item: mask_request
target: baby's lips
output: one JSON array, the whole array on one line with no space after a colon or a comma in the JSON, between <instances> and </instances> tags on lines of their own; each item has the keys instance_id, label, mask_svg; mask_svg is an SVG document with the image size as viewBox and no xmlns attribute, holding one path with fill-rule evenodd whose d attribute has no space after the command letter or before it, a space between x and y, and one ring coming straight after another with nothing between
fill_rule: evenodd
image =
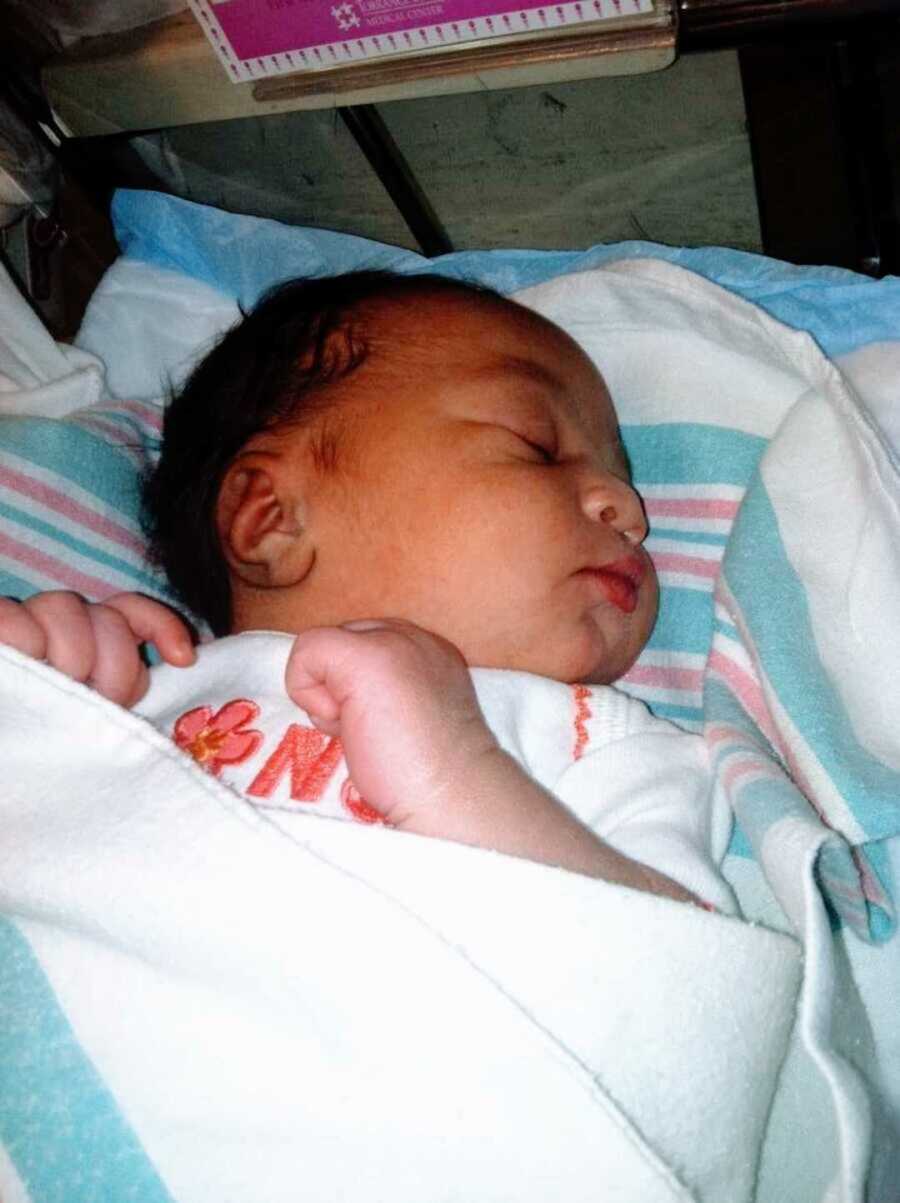
<instances>
[{"instance_id":1,"label":"baby's lips","mask_svg":"<svg viewBox=\"0 0 900 1203\"><path fill-rule=\"evenodd\" d=\"M596 579L606 600L626 614L633 613L637 606L640 584L646 573L646 567L642 560L635 556L627 556L615 561L585 571Z\"/></svg>"},{"instance_id":2,"label":"baby's lips","mask_svg":"<svg viewBox=\"0 0 900 1203\"><path fill-rule=\"evenodd\" d=\"M599 571L619 576L631 582L637 588L646 574L646 564L639 556L629 555L607 564L601 565Z\"/></svg>"},{"instance_id":3,"label":"baby's lips","mask_svg":"<svg viewBox=\"0 0 900 1203\"><path fill-rule=\"evenodd\" d=\"M609 602L625 613L630 614L636 609L638 598L638 589L631 581L617 574L602 570L598 570L597 575L601 589Z\"/></svg>"}]
</instances>

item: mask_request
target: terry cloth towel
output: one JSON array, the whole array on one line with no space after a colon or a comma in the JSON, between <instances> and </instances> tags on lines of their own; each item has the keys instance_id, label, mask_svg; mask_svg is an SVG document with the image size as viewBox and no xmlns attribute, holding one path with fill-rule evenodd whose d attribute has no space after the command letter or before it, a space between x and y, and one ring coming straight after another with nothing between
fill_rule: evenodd
<instances>
[{"instance_id":1,"label":"terry cloth towel","mask_svg":"<svg viewBox=\"0 0 900 1203\"><path fill-rule=\"evenodd\" d=\"M801 965L795 940L758 926L529 862L377 827L309 818L286 830L207 773L145 721L41 665L0 649L0 911L0 1195L17 1203L127 1199L148 1203L221 1203L225 1200L404 1203L592 1201L750 1203L795 1010ZM808 1153L821 1156L814 1130Z\"/></svg>"}]
</instances>

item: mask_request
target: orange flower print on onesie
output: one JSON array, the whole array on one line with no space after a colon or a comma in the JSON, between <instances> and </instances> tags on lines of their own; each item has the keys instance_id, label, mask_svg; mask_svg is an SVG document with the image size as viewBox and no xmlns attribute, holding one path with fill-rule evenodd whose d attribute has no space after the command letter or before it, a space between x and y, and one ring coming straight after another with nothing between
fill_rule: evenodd
<instances>
[{"instance_id":1,"label":"orange flower print on onesie","mask_svg":"<svg viewBox=\"0 0 900 1203\"><path fill-rule=\"evenodd\" d=\"M254 702L244 699L234 699L214 712L211 706L201 706L185 713L176 722L173 733L175 743L202 767L216 777L225 765L235 765L244 762L257 751L263 740L262 732L246 727L259 716L259 708Z\"/></svg>"}]
</instances>

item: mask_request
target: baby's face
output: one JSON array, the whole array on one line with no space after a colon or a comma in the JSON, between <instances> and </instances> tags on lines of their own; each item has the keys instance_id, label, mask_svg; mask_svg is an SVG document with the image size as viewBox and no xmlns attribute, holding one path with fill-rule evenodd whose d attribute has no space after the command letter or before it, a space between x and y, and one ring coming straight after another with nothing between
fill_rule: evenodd
<instances>
[{"instance_id":1,"label":"baby's face","mask_svg":"<svg viewBox=\"0 0 900 1203\"><path fill-rule=\"evenodd\" d=\"M567 681L609 682L624 674L645 644L655 622L659 586L642 543L647 531L642 504L631 484L612 403L602 378L584 353L558 328L523 309L494 301L438 297L425 299L413 315L399 310L376 326L370 359L339 387L344 392L328 420L336 424L337 468L318 473L309 491L305 525L315 545L315 565L296 593L299 610L294 628L374 617L399 617L451 639L470 665L519 669Z\"/></svg>"}]
</instances>

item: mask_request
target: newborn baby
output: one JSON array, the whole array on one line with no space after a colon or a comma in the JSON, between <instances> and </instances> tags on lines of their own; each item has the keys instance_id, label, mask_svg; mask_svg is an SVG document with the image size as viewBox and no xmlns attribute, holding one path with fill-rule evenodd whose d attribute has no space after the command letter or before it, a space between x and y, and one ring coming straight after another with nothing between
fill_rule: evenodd
<instances>
[{"instance_id":1,"label":"newborn baby","mask_svg":"<svg viewBox=\"0 0 900 1203\"><path fill-rule=\"evenodd\" d=\"M491 848L681 899L732 909L716 867L727 842L728 817L713 805L703 741L652 717L642 704L607 686L629 669L651 634L659 601L655 572L642 544L648 531L640 498L633 488L612 402L595 365L563 331L519 304L456 281L365 272L331 279L293 282L271 293L203 360L167 413L162 458L145 492L155 553L187 607L224 639L195 655L178 618L147 598L124 594L97 608L67 593L2 604L0 636L126 704L136 704L148 685L135 643L153 639L165 661L139 708L200 763L260 804L299 807Z\"/></svg>"}]
</instances>

